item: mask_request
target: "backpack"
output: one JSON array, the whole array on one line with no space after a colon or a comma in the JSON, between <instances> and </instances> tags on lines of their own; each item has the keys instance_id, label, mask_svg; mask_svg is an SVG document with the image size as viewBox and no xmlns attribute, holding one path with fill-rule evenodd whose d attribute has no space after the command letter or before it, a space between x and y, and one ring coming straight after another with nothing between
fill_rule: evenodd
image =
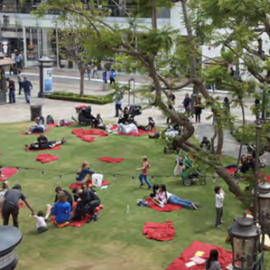
<instances>
[{"instance_id":1,"label":"backpack","mask_svg":"<svg viewBox=\"0 0 270 270\"><path fill-rule=\"evenodd\" d=\"M46 124L54 124L54 120L52 116L50 115L48 115L46 119Z\"/></svg>"}]
</instances>

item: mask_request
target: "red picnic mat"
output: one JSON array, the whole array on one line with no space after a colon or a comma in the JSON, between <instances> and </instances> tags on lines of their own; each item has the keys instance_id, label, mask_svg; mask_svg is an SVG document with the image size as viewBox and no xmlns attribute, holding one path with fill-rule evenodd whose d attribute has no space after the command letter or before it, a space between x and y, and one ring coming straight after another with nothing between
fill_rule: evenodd
<instances>
[{"instance_id":1,"label":"red picnic mat","mask_svg":"<svg viewBox=\"0 0 270 270\"><path fill-rule=\"evenodd\" d=\"M0 181L4 181L6 180L18 172L18 169L16 168L9 168L3 167L2 175L3 173L4 177L0 178Z\"/></svg>"},{"instance_id":2,"label":"red picnic mat","mask_svg":"<svg viewBox=\"0 0 270 270\"><path fill-rule=\"evenodd\" d=\"M120 135L133 136L137 136L148 135L149 133L149 131L146 131L138 129L138 133L133 132L128 134L121 133L117 133ZM115 130L119 127L116 125L115 125L111 128L111 130ZM158 132L155 130L151 130L151 134L152 133Z\"/></svg>"},{"instance_id":3,"label":"red picnic mat","mask_svg":"<svg viewBox=\"0 0 270 270\"><path fill-rule=\"evenodd\" d=\"M88 142L94 142L96 137L88 136L89 135L85 135L80 137L81 139L82 140Z\"/></svg>"},{"instance_id":4,"label":"red picnic mat","mask_svg":"<svg viewBox=\"0 0 270 270\"><path fill-rule=\"evenodd\" d=\"M60 150L61 149L61 145L58 145L53 148L44 149L30 150L29 148L25 148L25 151L40 151L55 150Z\"/></svg>"},{"instance_id":5,"label":"red picnic mat","mask_svg":"<svg viewBox=\"0 0 270 270\"><path fill-rule=\"evenodd\" d=\"M28 133L26 132L22 132L19 134L26 135L37 135L44 134L44 133L49 131L52 129L46 129L45 132L37 133L26 134Z\"/></svg>"},{"instance_id":6,"label":"red picnic mat","mask_svg":"<svg viewBox=\"0 0 270 270\"><path fill-rule=\"evenodd\" d=\"M231 264L232 260L232 252L226 250L220 247L204 243L198 241L194 241L186 250L184 250L180 257L176 258L174 261L166 270L202 270L204 269L204 265L205 263L200 264L196 264L192 266L188 267L186 264L190 262L191 262L191 258L195 257L199 257L202 259L206 260L209 258L210 252L212 249L216 249L219 253L218 260L220 264L222 269L225 269ZM200 256L199 256L195 254L200 253Z\"/></svg>"},{"instance_id":7,"label":"red picnic mat","mask_svg":"<svg viewBox=\"0 0 270 270\"><path fill-rule=\"evenodd\" d=\"M148 239L152 239L160 241L168 241L173 240L175 233L175 229L173 225L173 222L169 221L168 222L162 223L158 223L146 222L143 228L143 229L142 233L147 236L145 237Z\"/></svg>"},{"instance_id":8,"label":"red picnic mat","mask_svg":"<svg viewBox=\"0 0 270 270\"><path fill-rule=\"evenodd\" d=\"M109 163L119 163L123 161L125 159L123 158L117 158L105 157L101 157L103 158L99 158L98 160L103 161Z\"/></svg>"},{"instance_id":9,"label":"red picnic mat","mask_svg":"<svg viewBox=\"0 0 270 270\"><path fill-rule=\"evenodd\" d=\"M180 206L167 203L165 204L163 208L153 203L152 199L149 198L145 200L149 203L149 206L147 206L157 211L166 212L170 212L178 210L180 210L184 207Z\"/></svg>"},{"instance_id":10,"label":"red picnic mat","mask_svg":"<svg viewBox=\"0 0 270 270\"><path fill-rule=\"evenodd\" d=\"M108 136L108 133L106 131L97 129L83 130L85 129L73 129L72 132L72 134L77 135L77 137L82 138L80 137L85 136L94 135L100 137L104 137Z\"/></svg>"},{"instance_id":11,"label":"red picnic mat","mask_svg":"<svg viewBox=\"0 0 270 270\"><path fill-rule=\"evenodd\" d=\"M83 185L78 183L74 183L69 185L70 189L74 189L76 187L81 188L82 186ZM103 179L102 184L101 186L105 186L110 184L110 182L104 180ZM89 186L92 185L92 181L90 178L87 182L88 187Z\"/></svg>"},{"instance_id":12,"label":"red picnic mat","mask_svg":"<svg viewBox=\"0 0 270 270\"><path fill-rule=\"evenodd\" d=\"M40 161L42 163L46 163L59 159L59 157L53 155L47 154L40 154L36 157L36 161Z\"/></svg>"},{"instance_id":13,"label":"red picnic mat","mask_svg":"<svg viewBox=\"0 0 270 270\"><path fill-rule=\"evenodd\" d=\"M66 226L80 227L84 226L90 218L92 216L88 214L86 214L85 218L84 218L80 221L75 221L71 222ZM95 213L97 213L101 211L104 207L102 204L101 205L95 208ZM50 222L53 223L55 219L55 215L54 218L53 216ZM77 203L75 202L74 201L73 206L76 206ZM70 213L73 214L73 213L74 212Z\"/></svg>"}]
</instances>

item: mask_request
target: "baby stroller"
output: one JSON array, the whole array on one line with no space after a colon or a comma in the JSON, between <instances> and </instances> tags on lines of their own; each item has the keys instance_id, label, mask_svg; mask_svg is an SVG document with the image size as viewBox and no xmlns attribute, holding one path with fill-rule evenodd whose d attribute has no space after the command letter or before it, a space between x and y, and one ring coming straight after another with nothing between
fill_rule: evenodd
<instances>
[{"instance_id":1,"label":"baby stroller","mask_svg":"<svg viewBox=\"0 0 270 270\"><path fill-rule=\"evenodd\" d=\"M92 116L91 111L91 106L86 106L88 107L80 108L76 108L76 112L78 113L78 121L79 125L90 126L88 125L93 126L95 122L95 117Z\"/></svg>"},{"instance_id":2,"label":"baby stroller","mask_svg":"<svg viewBox=\"0 0 270 270\"><path fill-rule=\"evenodd\" d=\"M179 126L168 126L163 133L163 135L167 142L166 146L164 148L164 152L165 154L171 152L175 152L177 155L179 152L179 148L175 147L173 142L174 138L180 135L181 135L181 128L180 130Z\"/></svg>"},{"instance_id":3,"label":"baby stroller","mask_svg":"<svg viewBox=\"0 0 270 270\"><path fill-rule=\"evenodd\" d=\"M182 164L179 164L183 166L183 174L182 172L183 185L187 187L192 185L192 183L199 182L200 182L201 185L206 185L206 176L201 173L193 167L193 163L192 159L187 156L183 156L185 157L179 162L182 162Z\"/></svg>"},{"instance_id":4,"label":"baby stroller","mask_svg":"<svg viewBox=\"0 0 270 270\"><path fill-rule=\"evenodd\" d=\"M131 118L135 118L134 117L142 114L142 107L139 105L131 105L129 109L130 114Z\"/></svg>"}]
</instances>

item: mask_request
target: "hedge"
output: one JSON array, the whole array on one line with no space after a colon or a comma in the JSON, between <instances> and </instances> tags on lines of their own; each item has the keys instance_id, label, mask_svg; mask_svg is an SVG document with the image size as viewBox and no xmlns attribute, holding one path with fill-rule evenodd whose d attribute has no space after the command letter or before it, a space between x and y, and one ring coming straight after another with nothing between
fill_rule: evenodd
<instances>
[{"instance_id":1,"label":"hedge","mask_svg":"<svg viewBox=\"0 0 270 270\"><path fill-rule=\"evenodd\" d=\"M114 101L113 97L115 93L111 93L107 95L102 96L84 95L84 97L80 97L79 94L74 93L70 92L58 91L46 96L46 98L50 99L61 100L71 101L78 102L86 103L97 104L102 105L114 102Z\"/></svg>"}]
</instances>

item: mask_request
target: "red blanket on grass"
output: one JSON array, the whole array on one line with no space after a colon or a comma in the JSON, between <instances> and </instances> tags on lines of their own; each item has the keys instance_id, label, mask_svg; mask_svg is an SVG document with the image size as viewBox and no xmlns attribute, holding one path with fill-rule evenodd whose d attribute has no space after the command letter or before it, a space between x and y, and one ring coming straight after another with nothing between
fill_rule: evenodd
<instances>
[{"instance_id":1,"label":"red blanket on grass","mask_svg":"<svg viewBox=\"0 0 270 270\"><path fill-rule=\"evenodd\" d=\"M96 137L93 137L91 136L86 135L84 136L79 137L81 138L81 140L88 142L94 142L94 141Z\"/></svg>"},{"instance_id":2,"label":"red blanket on grass","mask_svg":"<svg viewBox=\"0 0 270 270\"><path fill-rule=\"evenodd\" d=\"M268 182L270 182L270 176L268 175L264 175L263 173L259 172L259 176L261 181L264 181L264 179ZM232 175L233 175L237 168L236 167L234 168L226 168L227 172ZM244 179L245 179L245 174L243 174L241 178Z\"/></svg>"},{"instance_id":3,"label":"red blanket on grass","mask_svg":"<svg viewBox=\"0 0 270 270\"><path fill-rule=\"evenodd\" d=\"M55 150L60 150L61 149L61 145L58 145L53 148L44 149L30 150L29 148L25 148L25 151L40 151Z\"/></svg>"},{"instance_id":4,"label":"red blanket on grass","mask_svg":"<svg viewBox=\"0 0 270 270\"><path fill-rule=\"evenodd\" d=\"M76 187L81 188L82 185L78 183L73 183L75 184L70 184L70 189L74 189ZM102 184L101 186L105 186L110 184L110 182L108 182L104 180L103 179ZM92 181L90 178L87 183L88 186L92 185Z\"/></svg>"},{"instance_id":5,"label":"red blanket on grass","mask_svg":"<svg viewBox=\"0 0 270 270\"><path fill-rule=\"evenodd\" d=\"M92 215L86 214L85 218L80 221L74 221L68 224L68 226L79 227L81 227L85 225L91 216ZM102 204L101 205L95 208L95 213L97 213L101 211L104 207ZM54 218L53 216L50 222L53 223L55 219L55 215ZM73 204L73 207L76 206L77 203L75 201ZM73 214L73 213L74 212L70 213Z\"/></svg>"},{"instance_id":6,"label":"red blanket on grass","mask_svg":"<svg viewBox=\"0 0 270 270\"><path fill-rule=\"evenodd\" d=\"M208 244L197 241L195 241L185 250L184 250L180 257L175 259L174 262L165 270L203 270L204 268L204 264L191 266L192 267L187 267L185 264L191 261L190 259L193 258L198 251L204 252L204 253L201 257L201 258L206 260L209 256L212 249L217 249L219 254L219 256L218 260L220 264L222 269L226 269L227 266L231 264L232 260L232 252L224 250L223 248Z\"/></svg>"},{"instance_id":7,"label":"red blanket on grass","mask_svg":"<svg viewBox=\"0 0 270 270\"><path fill-rule=\"evenodd\" d=\"M103 161L109 163L119 163L123 161L125 159L121 158L117 158L105 157L101 157L103 158L99 158L98 160Z\"/></svg>"},{"instance_id":8,"label":"red blanket on grass","mask_svg":"<svg viewBox=\"0 0 270 270\"><path fill-rule=\"evenodd\" d=\"M19 208L22 208L24 205L24 203L20 202L19 203ZM1 214L1 210L0 208L0 212Z\"/></svg>"},{"instance_id":9,"label":"red blanket on grass","mask_svg":"<svg viewBox=\"0 0 270 270\"><path fill-rule=\"evenodd\" d=\"M158 223L146 222L143 229L142 233L145 235L147 239L152 239L160 241L168 241L173 240L175 233L175 228L174 230L173 222L169 221L165 223Z\"/></svg>"},{"instance_id":10,"label":"red blanket on grass","mask_svg":"<svg viewBox=\"0 0 270 270\"><path fill-rule=\"evenodd\" d=\"M80 129L73 129L72 132L72 134L77 135L77 137L82 138L84 136L94 135L100 137L104 137L108 136L108 133L107 132L103 130L93 129L88 130Z\"/></svg>"},{"instance_id":11,"label":"red blanket on grass","mask_svg":"<svg viewBox=\"0 0 270 270\"><path fill-rule=\"evenodd\" d=\"M159 207L158 205L154 204L150 198L149 198L145 200L149 202L149 206L147 206L157 211L165 212L169 212L182 209L184 207L180 206L167 203L164 206L164 208Z\"/></svg>"},{"instance_id":12,"label":"red blanket on grass","mask_svg":"<svg viewBox=\"0 0 270 270\"><path fill-rule=\"evenodd\" d=\"M5 168L4 166L2 174L5 176L1 178L0 177L0 181L4 181L6 180L18 172L18 169L16 168Z\"/></svg>"},{"instance_id":13,"label":"red blanket on grass","mask_svg":"<svg viewBox=\"0 0 270 270\"><path fill-rule=\"evenodd\" d=\"M40 161L42 163L46 163L59 159L59 157L53 155L47 154L40 154L36 157L36 161Z\"/></svg>"},{"instance_id":14,"label":"red blanket on grass","mask_svg":"<svg viewBox=\"0 0 270 270\"><path fill-rule=\"evenodd\" d=\"M48 127L56 127L58 123L58 122L53 123L55 124L47 124ZM60 126L63 127L67 127L72 125L76 123L74 122L72 122L64 126Z\"/></svg>"},{"instance_id":15,"label":"red blanket on grass","mask_svg":"<svg viewBox=\"0 0 270 270\"><path fill-rule=\"evenodd\" d=\"M146 131L138 129L138 133L134 133L134 132L127 134L121 133L117 133L120 135L133 136L137 136L148 135L149 133L149 131ZM115 130L119 127L117 125L113 125L115 126L111 127L111 130ZM151 134L152 133L158 132L155 130L151 130Z\"/></svg>"},{"instance_id":16,"label":"red blanket on grass","mask_svg":"<svg viewBox=\"0 0 270 270\"><path fill-rule=\"evenodd\" d=\"M44 133L49 131L52 129L46 129L45 132L37 133L26 134L28 133L26 132L21 132L20 134L24 135L28 134L26 135L37 135L44 134Z\"/></svg>"}]
</instances>

